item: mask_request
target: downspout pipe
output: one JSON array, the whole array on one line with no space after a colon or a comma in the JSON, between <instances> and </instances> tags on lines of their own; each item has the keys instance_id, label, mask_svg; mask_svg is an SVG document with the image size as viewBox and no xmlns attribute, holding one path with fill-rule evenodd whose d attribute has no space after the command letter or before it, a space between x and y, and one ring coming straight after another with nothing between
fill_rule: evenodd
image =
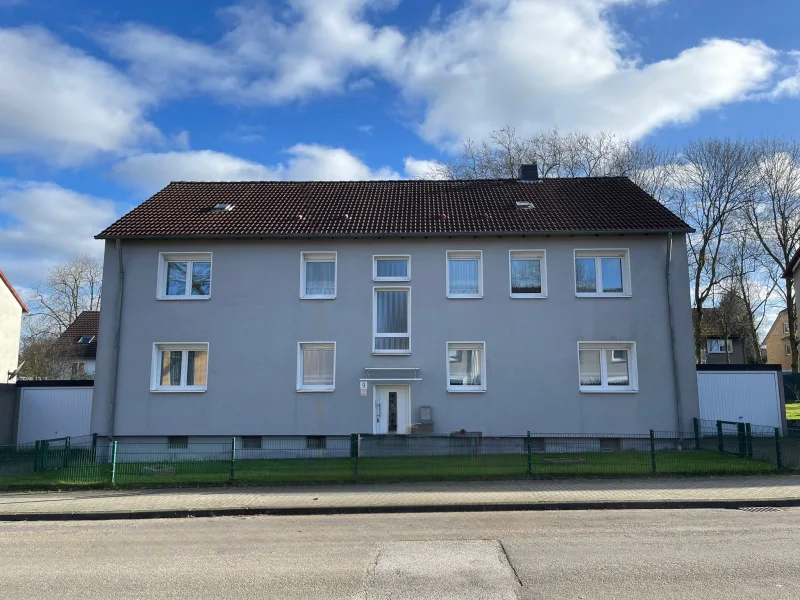
<instances>
[{"instance_id":1,"label":"downspout pipe","mask_svg":"<svg viewBox=\"0 0 800 600\"><path fill-rule=\"evenodd\" d=\"M677 429L681 445L684 439L683 428L683 413L681 389L677 359L676 338L674 320L673 300L672 293L672 278L671 273L673 245L673 235L671 231L667 235L666 269L665 273L669 324L671 344L672 369L675 388L675 398L677 417Z\"/></svg>"},{"instance_id":2,"label":"downspout pipe","mask_svg":"<svg viewBox=\"0 0 800 600\"><path fill-rule=\"evenodd\" d=\"M109 439L113 440L115 431L115 418L118 380L119 356L121 329L121 321L123 301L124 279L124 273L123 258L121 245L121 241L118 237L116 240L116 250L118 262L118 275L117 296L115 320L115 341L114 346L110 406Z\"/></svg>"}]
</instances>

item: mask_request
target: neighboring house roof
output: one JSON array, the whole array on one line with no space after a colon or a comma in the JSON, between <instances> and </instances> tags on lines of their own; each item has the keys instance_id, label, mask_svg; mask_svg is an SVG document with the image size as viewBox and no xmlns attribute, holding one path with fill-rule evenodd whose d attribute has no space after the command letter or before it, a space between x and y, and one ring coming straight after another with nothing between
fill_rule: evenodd
<instances>
[{"instance_id":1,"label":"neighboring house roof","mask_svg":"<svg viewBox=\"0 0 800 600\"><path fill-rule=\"evenodd\" d=\"M793 256L790 260L786 269L783 274L783 278L793 278L793 273L797 265L798 261L800 261L800 246L796 251Z\"/></svg>"},{"instance_id":2,"label":"neighboring house roof","mask_svg":"<svg viewBox=\"0 0 800 600\"><path fill-rule=\"evenodd\" d=\"M532 181L512 179L437 181L419 180L312 182L173 182L96 236L100 239L129 238L244 237L349 237L407 235L445 236L452 235L618 233L690 232L692 228L626 177L586 177L582 178L549 178ZM231 210L214 210L218 203L233 205ZM518 208L516 202L532 203L531 209Z\"/></svg>"},{"instance_id":3,"label":"neighboring house roof","mask_svg":"<svg viewBox=\"0 0 800 600\"><path fill-rule=\"evenodd\" d=\"M71 358L96 358L97 346L97 337L99 329L99 311L83 311L78 316L59 337L57 343L65 345ZM87 343L79 343L79 339L91 337L92 339Z\"/></svg>"},{"instance_id":4,"label":"neighboring house roof","mask_svg":"<svg viewBox=\"0 0 800 600\"><path fill-rule=\"evenodd\" d=\"M15 298L21 307L23 312L28 314L29 309L14 288L4 273L0 269L0 281L2 281L9 290L14 298Z\"/></svg>"}]
</instances>

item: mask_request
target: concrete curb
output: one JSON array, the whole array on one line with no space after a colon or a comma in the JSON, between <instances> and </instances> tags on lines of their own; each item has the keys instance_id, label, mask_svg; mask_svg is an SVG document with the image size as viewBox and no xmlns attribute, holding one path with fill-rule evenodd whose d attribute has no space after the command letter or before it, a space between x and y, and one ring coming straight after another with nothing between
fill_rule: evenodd
<instances>
[{"instance_id":1,"label":"concrete curb","mask_svg":"<svg viewBox=\"0 0 800 600\"><path fill-rule=\"evenodd\" d=\"M159 519L176 518L267 515L276 516L343 515L409 513L481 512L502 511L557 511L580 510L679 509L736 509L752 507L800 507L800 498L783 498L779 499L717 500L661 500L516 503L449 504L427 505L343 506L339 507L255 507L204 509L171 509L74 513L12 513L0 514L0 522L49 521Z\"/></svg>"}]
</instances>

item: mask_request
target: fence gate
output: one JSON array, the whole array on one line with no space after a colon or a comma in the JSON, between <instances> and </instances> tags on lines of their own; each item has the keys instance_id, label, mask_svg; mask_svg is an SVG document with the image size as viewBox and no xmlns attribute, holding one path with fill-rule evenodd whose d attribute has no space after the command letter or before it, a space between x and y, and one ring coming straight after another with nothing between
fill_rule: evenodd
<instances>
[{"instance_id":1,"label":"fence gate","mask_svg":"<svg viewBox=\"0 0 800 600\"><path fill-rule=\"evenodd\" d=\"M41 440L90 435L90 423L93 391L93 387L22 387L21 392L19 414L19 422L17 443L29 443Z\"/></svg>"}]
</instances>

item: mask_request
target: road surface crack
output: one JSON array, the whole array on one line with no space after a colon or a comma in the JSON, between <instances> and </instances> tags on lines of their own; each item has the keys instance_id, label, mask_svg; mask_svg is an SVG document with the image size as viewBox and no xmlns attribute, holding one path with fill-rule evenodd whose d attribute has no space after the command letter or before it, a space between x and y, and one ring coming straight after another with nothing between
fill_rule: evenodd
<instances>
[{"instance_id":1,"label":"road surface crack","mask_svg":"<svg viewBox=\"0 0 800 600\"><path fill-rule=\"evenodd\" d=\"M524 585L514 565L511 560L503 543L502 540L497 540L504 555L513 573L516 580L520 587L523 587Z\"/></svg>"}]
</instances>

